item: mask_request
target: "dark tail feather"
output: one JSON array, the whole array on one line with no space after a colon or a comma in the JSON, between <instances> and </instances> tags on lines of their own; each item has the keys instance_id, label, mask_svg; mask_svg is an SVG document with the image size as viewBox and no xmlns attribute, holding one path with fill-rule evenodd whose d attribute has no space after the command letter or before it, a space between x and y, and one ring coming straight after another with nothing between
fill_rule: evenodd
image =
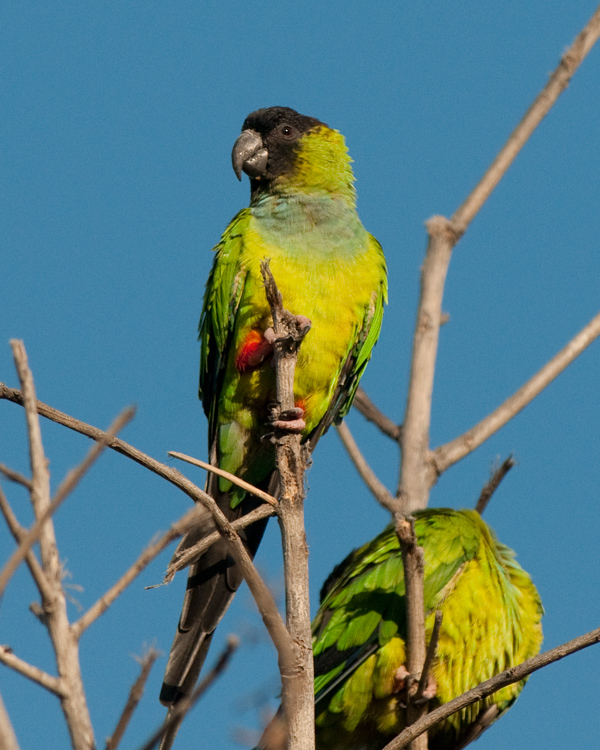
<instances>
[{"instance_id":1,"label":"dark tail feather","mask_svg":"<svg viewBox=\"0 0 600 750\"><path fill-rule=\"evenodd\" d=\"M190 569L182 612L171 650L159 699L163 704L171 706L184 696L191 695L205 659L215 629L225 613L242 580L242 576L229 552L225 540L220 540L210 547ZM229 495L218 490L218 478L211 473L206 489L214 498L229 520L233 520L251 511L261 503L249 494L236 509L229 508ZM267 519L263 519L240 531L240 535L249 553L253 557L263 536ZM201 526L188 532L178 547L178 552L194 544L206 533ZM272 476L267 483L274 487L275 481Z\"/></svg>"}]
</instances>

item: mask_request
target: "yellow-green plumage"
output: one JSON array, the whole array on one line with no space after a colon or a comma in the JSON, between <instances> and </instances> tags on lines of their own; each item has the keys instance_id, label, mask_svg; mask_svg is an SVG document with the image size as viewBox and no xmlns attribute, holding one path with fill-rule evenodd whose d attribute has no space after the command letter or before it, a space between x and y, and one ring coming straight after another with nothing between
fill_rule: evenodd
<instances>
[{"instance_id":1,"label":"yellow-green plumage","mask_svg":"<svg viewBox=\"0 0 600 750\"><path fill-rule=\"evenodd\" d=\"M319 426L322 431L348 410L358 381L379 333L386 292L385 260L378 242L364 229L356 213L352 171L343 136L320 123L298 139L293 169L275 180L268 189L255 196L250 207L239 213L223 235L209 280L200 331L202 346L200 392L211 421L211 432L216 435L219 466L254 483L262 481L273 469L273 449L261 450L258 444L267 422L267 407L275 398L275 380L269 363L242 373L235 363L250 333L263 332L272 324L260 272L260 262L267 257L288 311L310 318L313 327L300 348L295 377L295 398L305 411L305 438L311 437ZM337 404L324 425L322 419L337 399ZM222 479L221 490L230 489L231 485ZM215 389L215 369L221 380ZM350 366L341 383L342 368ZM239 498L245 493L234 491Z\"/></svg>"},{"instance_id":2,"label":"yellow-green plumage","mask_svg":"<svg viewBox=\"0 0 600 750\"><path fill-rule=\"evenodd\" d=\"M395 689L394 672L406 662L404 576L397 537L391 526L372 541L349 556L331 575L322 592L322 603L313 623L315 663L317 750L379 750L404 728L406 716ZM541 619L543 611L539 596L528 574L515 562L514 553L500 542L476 512L433 509L416 513L416 533L425 555L425 597L427 641L431 633L436 608L443 613L437 656L432 669L438 692L429 707L445 703L505 669L538 653L542 642ZM457 750L472 741L513 703L523 687L525 681L510 686L450 717L430 731L430 750Z\"/></svg>"},{"instance_id":3,"label":"yellow-green plumage","mask_svg":"<svg viewBox=\"0 0 600 750\"><path fill-rule=\"evenodd\" d=\"M267 332L272 324L259 266L267 257L287 310L311 320L311 328L301 345L295 373L294 397L303 419L302 438L312 448L331 424L346 414L379 333L387 289L386 267L381 247L362 225L356 211L352 169L343 136L322 123L287 108L277 107L254 112L247 118L233 151L233 167L239 177L244 170L251 178L251 203L234 218L219 242L207 284L199 330L201 344L200 395L209 421L210 462L270 492L277 492L274 444L265 437L274 430L269 421L276 392ZM193 690L213 632L243 579L223 540L214 544L191 568L183 609L167 667L160 699L169 706ZM206 488L230 521L251 511L259 501L229 481L211 474ZM247 527L241 535L251 556L256 552L266 524L264 520ZM194 544L204 531L196 528L185 537L177 551Z\"/></svg>"}]
</instances>

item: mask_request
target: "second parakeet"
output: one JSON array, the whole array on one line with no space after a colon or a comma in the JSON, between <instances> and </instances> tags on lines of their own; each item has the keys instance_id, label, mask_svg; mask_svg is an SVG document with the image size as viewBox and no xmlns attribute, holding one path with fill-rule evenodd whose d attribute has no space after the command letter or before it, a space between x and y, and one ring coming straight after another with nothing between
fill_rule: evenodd
<instances>
[{"instance_id":1,"label":"second parakeet","mask_svg":"<svg viewBox=\"0 0 600 750\"><path fill-rule=\"evenodd\" d=\"M383 533L353 553L335 569L323 587L321 606L313 622L317 750L380 750L406 726L406 710L401 700L406 658L406 607L403 564L395 529L389 526ZM416 513L415 529L419 545L423 547L425 564L424 593L426 612L426 638L430 640L435 610L443 614L436 658L431 671L434 697L429 702L430 710L453 699L483 681L539 653L542 640L541 619L543 611L539 595L528 574L517 564L513 551L501 543L476 511L432 509ZM507 687L449 717L429 731L429 750L459 750L474 740L513 704L525 684L525 680Z\"/></svg>"}]
</instances>

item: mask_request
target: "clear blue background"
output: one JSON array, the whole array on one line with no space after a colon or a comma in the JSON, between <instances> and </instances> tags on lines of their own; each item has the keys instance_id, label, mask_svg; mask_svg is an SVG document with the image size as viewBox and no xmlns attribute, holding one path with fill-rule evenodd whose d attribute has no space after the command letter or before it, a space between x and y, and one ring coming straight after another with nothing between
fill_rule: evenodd
<instances>
[{"instance_id":1,"label":"clear blue background","mask_svg":"<svg viewBox=\"0 0 600 750\"><path fill-rule=\"evenodd\" d=\"M6 2L0 11L1 164L0 169L0 379L17 386L7 339L24 339L41 400L102 428L125 406L136 403L139 413L122 437L157 459L171 449L206 457L206 422L196 397L198 356L196 328L213 247L230 218L248 201L248 181L238 185L230 166L230 150L246 114L261 106L290 105L343 131L355 162L361 218L387 251L391 292L382 335L363 384L375 401L399 422L402 418L419 273L425 245L423 222L435 212L450 215L468 194L595 8L594 1L417 3L229 2ZM522 384L598 311L600 284L600 50L595 49L460 242L450 269L444 306L451 318L442 331L433 411L432 446L447 441L470 427ZM509 426L442 478L432 494L432 505L472 508L495 458L514 452L519 462L492 501L485 517L531 573L545 601L545 647L556 645L599 625L599 344L594 345ZM117 454L105 454L56 517L58 541L74 597L87 609L153 537L189 508L189 500L166 483ZM132 656L151 643L167 654L179 614L185 575L170 586L146 592L144 586L160 581L170 554L166 551L81 640L82 666L99 747L112 730L139 667ZM230 631L243 638L232 668L188 719L176 748L249 748L266 704L278 691L276 659L245 589L237 598L215 638L213 658ZM534 675L515 708L479 741L478 749L596 747L600 652L596 647ZM320 444L309 477L307 519L313 598L335 562L383 528L387 516L368 496L333 432ZM0 686L23 750L69 746L56 698L0 667ZM0 641L52 673L54 665L45 630L26 609L37 593L21 567L0 604ZM90 442L46 421L41 425L54 485L86 454ZM394 489L398 462L394 446L354 413L348 422L380 477ZM5 401L0 404L0 461L28 472L23 410ZM135 748L164 715L157 698L166 656L159 660L122 748ZM282 599L277 526L272 523L256 562ZM3 486L23 524L32 519L25 491L6 482ZM0 530L1 560L13 550L12 539ZM182 467L200 485L203 472Z\"/></svg>"}]
</instances>

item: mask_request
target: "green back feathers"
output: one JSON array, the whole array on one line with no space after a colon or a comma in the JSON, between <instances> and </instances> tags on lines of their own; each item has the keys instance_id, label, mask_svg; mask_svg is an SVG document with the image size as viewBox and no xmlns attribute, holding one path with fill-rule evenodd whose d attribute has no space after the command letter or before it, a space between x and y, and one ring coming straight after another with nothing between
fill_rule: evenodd
<instances>
[{"instance_id":1,"label":"green back feathers","mask_svg":"<svg viewBox=\"0 0 600 750\"><path fill-rule=\"evenodd\" d=\"M394 693L394 671L405 662L405 596L403 568L396 533L391 526L371 542L354 552L336 569L323 587L321 607L313 623L318 748L379 749L404 727L405 713ZM517 563L512 552L499 541L475 511L431 510L416 514L416 532L425 554L425 599L427 639L432 631L435 609L441 609L443 616L437 658L432 671L437 683L437 696L432 705L446 702L501 671L538 653L541 643L541 601L529 577ZM493 705L492 720L513 704L525 682L507 687L493 696L457 714L430 732L430 748L454 749L469 738L484 710Z\"/></svg>"}]
</instances>

